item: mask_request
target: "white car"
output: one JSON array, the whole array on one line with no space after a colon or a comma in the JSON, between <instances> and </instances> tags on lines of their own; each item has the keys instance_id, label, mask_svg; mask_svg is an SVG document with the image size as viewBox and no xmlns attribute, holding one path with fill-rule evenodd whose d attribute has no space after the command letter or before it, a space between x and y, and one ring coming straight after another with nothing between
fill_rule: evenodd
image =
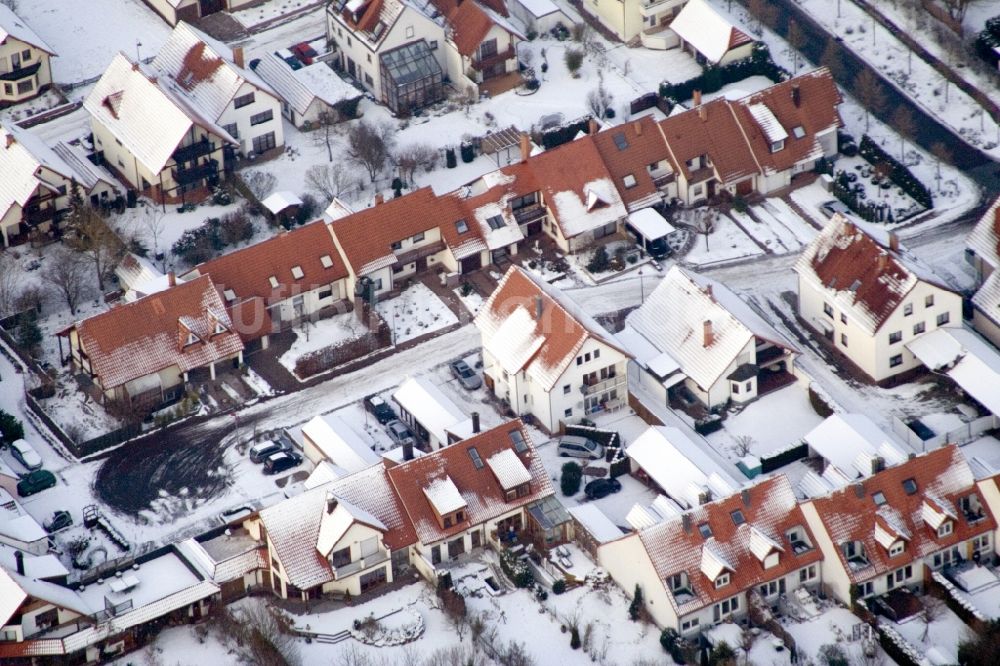
<instances>
[{"instance_id":1,"label":"white car","mask_svg":"<svg viewBox=\"0 0 1000 666\"><path fill-rule=\"evenodd\" d=\"M36 470L42 468L42 458L32 446L25 439L17 439L11 445L11 452L14 458L18 460L21 464L29 470Z\"/></svg>"}]
</instances>

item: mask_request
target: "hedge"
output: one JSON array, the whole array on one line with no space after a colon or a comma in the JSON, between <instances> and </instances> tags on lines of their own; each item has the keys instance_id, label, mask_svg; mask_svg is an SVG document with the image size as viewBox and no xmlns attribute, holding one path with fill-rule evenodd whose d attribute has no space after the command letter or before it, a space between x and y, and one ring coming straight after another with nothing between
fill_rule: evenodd
<instances>
[{"instance_id":1,"label":"hedge","mask_svg":"<svg viewBox=\"0 0 1000 666\"><path fill-rule=\"evenodd\" d=\"M975 41L975 49L979 57L991 64L995 68L1000 57L993 49L1000 46L1000 15L986 20L985 29L980 32Z\"/></svg>"},{"instance_id":2,"label":"hedge","mask_svg":"<svg viewBox=\"0 0 1000 666\"><path fill-rule=\"evenodd\" d=\"M841 170L837 172L832 188L832 192L837 199L843 203L853 212L863 219L870 222L883 222L890 223L894 222L891 207L886 203L875 199L871 200L861 199L853 188L852 183L848 180L845 172Z\"/></svg>"},{"instance_id":3,"label":"hedge","mask_svg":"<svg viewBox=\"0 0 1000 666\"><path fill-rule=\"evenodd\" d=\"M588 133L589 127L589 116L568 125L564 125L544 132L541 136L541 142L544 148L547 150L571 141L581 132Z\"/></svg>"},{"instance_id":4,"label":"hedge","mask_svg":"<svg viewBox=\"0 0 1000 666\"><path fill-rule=\"evenodd\" d=\"M862 157L873 165L886 164L890 167L889 177L891 181L905 192L919 204L925 208L929 209L933 207L933 200L930 190L914 176L908 168L889 154L866 134L862 138L859 148L859 153Z\"/></svg>"},{"instance_id":5,"label":"hedge","mask_svg":"<svg viewBox=\"0 0 1000 666\"><path fill-rule=\"evenodd\" d=\"M826 418L832 415L834 411L827 402L824 397L819 394L811 385L808 390L808 395L811 406L820 417Z\"/></svg>"},{"instance_id":6,"label":"hedge","mask_svg":"<svg viewBox=\"0 0 1000 666\"><path fill-rule=\"evenodd\" d=\"M768 473L796 461L807 457L808 453L808 446L803 442L802 444L788 448L770 457L761 457L761 473Z\"/></svg>"},{"instance_id":7,"label":"hedge","mask_svg":"<svg viewBox=\"0 0 1000 666\"><path fill-rule=\"evenodd\" d=\"M789 72L774 63L766 44L756 43L751 56L720 67L713 65L705 66L701 75L676 84L665 82L661 83L659 90L661 97L675 101L682 101L692 98L695 89L705 94L716 92L726 85L741 81L752 76L764 76L776 84L791 77Z\"/></svg>"}]
</instances>

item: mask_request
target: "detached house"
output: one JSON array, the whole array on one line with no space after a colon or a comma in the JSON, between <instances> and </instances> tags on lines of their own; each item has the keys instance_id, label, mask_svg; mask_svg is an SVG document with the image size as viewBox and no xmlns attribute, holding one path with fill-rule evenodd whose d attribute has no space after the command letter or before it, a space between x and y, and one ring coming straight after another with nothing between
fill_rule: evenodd
<instances>
[{"instance_id":1,"label":"detached house","mask_svg":"<svg viewBox=\"0 0 1000 666\"><path fill-rule=\"evenodd\" d=\"M10 124L0 129L0 193L0 233L5 247L26 240L31 232L56 234L60 217L70 209L74 183L83 202L95 207L108 204L118 197L118 190L110 174L90 162L71 146L60 142L53 148L29 131Z\"/></svg>"},{"instance_id":2,"label":"detached house","mask_svg":"<svg viewBox=\"0 0 1000 666\"><path fill-rule=\"evenodd\" d=\"M602 0L583 0L580 6L582 10L596 19L622 42L629 42L638 37L646 48L664 49L678 45L677 36L665 29L686 4L687 0L663 0L659 1L635 0L625 0L613 2Z\"/></svg>"},{"instance_id":3,"label":"detached house","mask_svg":"<svg viewBox=\"0 0 1000 666\"><path fill-rule=\"evenodd\" d=\"M965 561L991 557L994 551L995 517L987 500L996 496L996 486L990 487L991 495L985 495L957 446L948 445L940 449L915 457L900 465L887 469L822 498L806 502L801 509L823 555L823 581L837 599L848 605L855 597L863 599L882 595L898 587L921 588L928 570L937 571Z\"/></svg>"},{"instance_id":4,"label":"detached house","mask_svg":"<svg viewBox=\"0 0 1000 666\"><path fill-rule=\"evenodd\" d=\"M586 416L604 410L615 410L628 402L627 365L631 355L623 349L621 343L563 293L524 269L514 266L509 269L474 320L482 336L484 381L493 393L507 404L515 414L531 414L540 426L552 433Z\"/></svg>"},{"instance_id":5,"label":"detached house","mask_svg":"<svg viewBox=\"0 0 1000 666\"><path fill-rule=\"evenodd\" d=\"M937 328L962 325L962 297L948 288L942 280L901 246L896 235L837 213L803 253L795 266L798 277L798 304L800 316L858 368L876 382L890 380L920 367L921 362L905 347L912 339Z\"/></svg>"},{"instance_id":6,"label":"detached house","mask_svg":"<svg viewBox=\"0 0 1000 666\"><path fill-rule=\"evenodd\" d=\"M974 328L996 346L1000 347L1000 271L997 270L1000 265L1000 197L990 207L976 225L966 240L966 256L976 271L978 289L972 299Z\"/></svg>"},{"instance_id":7,"label":"detached house","mask_svg":"<svg viewBox=\"0 0 1000 666\"><path fill-rule=\"evenodd\" d=\"M57 334L69 340L69 359L79 371L89 376L104 399L122 402L135 409L152 408L181 396L185 384L194 377L215 378L217 364L242 362L243 344L210 277L203 276L77 322Z\"/></svg>"},{"instance_id":8,"label":"detached house","mask_svg":"<svg viewBox=\"0 0 1000 666\"><path fill-rule=\"evenodd\" d=\"M7 5L0 5L0 107L19 103L39 95L53 83L50 58L56 56L54 50L49 46L20 18Z\"/></svg>"},{"instance_id":9,"label":"detached house","mask_svg":"<svg viewBox=\"0 0 1000 666\"><path fill-rule=\"evenodd\" d=\"M294 70L284 60L273 54L265 54L254 66L254 72L276 91L282 100L282 115L299 129L308 129L313 125L320 122L346 120L347 116L343 111L344 107L356 104L362 94L354 86L342 78L322 61Z\"/></svg>"},{"instance_id":10,"label":"detached house","mask_svg":"<svg viewBox=\"0 0 1000 666\"><path fill-rule=\"evenodd\" d=\"M641 369L640 384L667 405L671 400L689 403L695 400L711 410L729 402L744 403L794 382L792 367L798 349L770 325L766 320L723 284L675 265L667 273L652 294L646 297L642 305L627 316L624 330L618 337L635 355Z\"/></svg>"},{"instance_id":11,"label":"detached house","mask_svg":"<svg viewBox=\"0 0 1000 666\"><path fill-rule=\"evenodd\" d=\"M744 616L752 603L777 605L779 596L792 593L800 587L818 587L822 582L820 571L821 552L816 546L815 533L800 509L793 490L786 477L778 476L767 479L736 494L701 505L680 515L598 546L598 561L624 590L641 589L646 610L659 627L673 629L683 636L693 636L716 624Z\"/></svg>"}]
</instances>

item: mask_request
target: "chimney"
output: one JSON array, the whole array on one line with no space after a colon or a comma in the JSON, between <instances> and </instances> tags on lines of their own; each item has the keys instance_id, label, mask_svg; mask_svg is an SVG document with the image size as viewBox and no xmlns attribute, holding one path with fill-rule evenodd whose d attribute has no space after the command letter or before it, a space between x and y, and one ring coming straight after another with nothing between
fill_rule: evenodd
<instances>
[{"instance_id":1,"label":"chimney","mask_svg":"<svg viewBox=\"0 0 1000 666\"><path fill-rule=\"evenodd\" d=\"M844 235L852 235L856 232L856 228L853 222L849 221L845 217L843 225Z\"/></svg>"},{"instance_id":2,"label":"chimney","mask_svg":"<svg viewBox=\"0 0 1000 666\"><path fill-rule=\"evenodd\" d=\"M795 107L800 107L801 103L801 94L800 87L798 83L793 83L791 87L791 95L792 101Z\"/></svg>"},{"instance_id":3,"label":"chimney","mask_svg":"<svg viewBox=\"0 0 1000 666\"><path fill-rule=\"evenodd\" d=\"M588 121L588 134L595 135L598 131L598 124L596 118L590 117Z\"/></svg>"},{"instance_id":4,"label":"chimney","mask_svg":"<svg viewBox=\"0 0 1000 666\"><path fill-rule=\"evenodd\" d=\"M402 443L402 448L403 456L402 454L403 461L408 461L414 459L414 450L413 452L414 444L412 438L408 438Z\"/></svg>"},{"instance_id":5,"label":"chimney","mask_svg":"<svg viewBox=\"0 0 1000 666\"><path fill-rule=\"evenodd\" d=\"M888 261L888 256L884 253L880 253L877 260L877 267L879 271L883 271L886 269Z\"/></svg>"},{"instance_id":6,"label":"chimney","mask_svg":"<svg viewBox=\"0 0 1000 666\"><path fill-rule=\"evenodd\" d=\"M642 125L641 121L635 121L633 124L634 131L637 136L641 136L642 134Z\"/></svg>"},{"instance_id":7,"label":"chimney","mask_svg":"<svg viewBox=\"0 0 1000 666\"><path fill-rule=\"evenodd\" d=\"M132 63L132 70L135 71L139 71L139 62L137 61Z\"/></svg>"},{"instance_id":8,"label":"chimney","mask_svg":"<svg viewBox=\"0 0 1000 666\"><path fill-rule=\"evenodd\" d=\"M864 487L862 483L855 483L853 485L856 497L860 499L865 497L865 493Z\"/></svg>"},{"instance_id":9,"label":"chimney","mask_svg":"<svg viewBox=\"0 0 1000 666\"><path fill-rule=\"evenodd\" d=\"M15 142L15 139L13 135L7 132L6 137L6 148L10 148Z\"/></svg>"},{"instance_id":10,"label":"chimney","mask_svg":"<svg viewBox=\"0 0 1000 666\"><path fill-rule=\"evenodd\" d=\"M705 106L697 106L697 110L699 117L703 122L707 121L707 111Z\"/></svg>"},{"instance_id":11,"label":"chimney","mask_svg":"<svg viewBox=\"0 0 1000 666\"><path fill-rule=\"evenodd\" d=\"M543 312L543 300L541 295L535 295L535 319L540 320L542 316Z\"/></svg>"},{"instance_id":12,"label":"chimney","mask_svg":"<svg viewBox=\"0 0 1000 666\"><path fill-rule=\"evenodd\" d=\"M703 291L710 299L714 301L713 289L711 284L707 284L703 287Z\"/></svg>"},{"instance_id":13,"label":"chimney","mask_svg":"<svg viewBox=\"0 0 1000 666\"><path fill-rule=\"evenodd\" d=\"M480 432L480 416L478 411L474 411L470 413L472 428L472 433L475 434Z\"/></svg>"},{"instance_id":14,"label":"chimney","mask_svg":"<svg viewBox=\"0 0 1000 666\"><path fill-rule=\"evenodd\" d=\"M714 335L712 323L710 320L705 320L703 323L703 346L707 348L713 344L714 340Z\"/></svg>"},{"instance_id":15,"label":"chimney","mask_svg":"<svg viewBox=\"0 0 1000 666\"><path fill-rule=\"evenodd\" d=\"M236 66L240 68L245 68L244 59L244 50L242 46L237 47L232 47L232 55L233 61Z\"/></svg>"},{"instance_id":16,"label":"chimney","mask_svg":"<svg viewBox=\"0 0 1000 666\"><path fill-rule=\"evenodd\" d=\"M683 513L682 516L682 525L685 533L691 534L691 517L690 513Z\"/></svg>"},{"instance_id":17,"label":"chimney","mask_svg":"<svg viewBox=\"0 0 1000 666\"><path fill-rule=\"evenodd\" d=\"M750 500L750 491L747 489L743 489L741 492L741 498L742 502L745 507L749 507L751 503Z\"/></svg>"},{"instance_id":18,"label":"chimney","mask_svg":"<svg viewBox=\"0 0 1000 666\"><path fill-rule=\"evenodd\" d=\"M15 550L14 554L17 574L24 576L25 575L24 562L24 557L23 553L19 550Z\"/></svg>"},{"instance_id":19,"label":"chimney","mask_svg":"<svg viewBox=\"0 0 1000 666\"><path fill-rule=\"evenodd\" d=\"M167 277L168 287L172 287L176 286L176 276L173 270L167 273Z\"/></svg>"},{"instance_id":20,"label":"chimney","mask_svg":"<svg viewBox=\"0 0 1000 666\"><path fill-rule=\"evenodd\" d=\"M531 142L529 136L526 132L521 132L520 137L520 142L521 162L527 162L531 154Z\"/></svg>"},{"instance_id":21,"label":"chimney","mask_svg":"<svg viewBox=\"0 0 1000 666\"><path fill-rule=\"evenodd\" d=\"M338 505L338 501L332 493L328 492L326 496L326 510L327 514L332 514Z\"/></svg>"},{"instance_id":22,"label":"chimney","mask_svg":"<svg viewBox=\"0 0 1000 666\"><path fill-rule=\"evenodd\" d=\"M876 456L871 459L871 470L872 474L876 474L884 469L884 459L878 456Z\"/></svg>"},{"instance_id":23,"label":"chimney","mask_svg":"<svg viewBox=\"0 0 1000 666\"><path fill-rule=\"evenodd\" d=\"M697 89L693 91L693 106L700 106L702 103L702 91Z\"/></svg>"},{"instance_id":24,"label":"chimney","mask_svg":"<svg viewBox=\"0 0 1000 666\"><path fill-rule=\"evenodd\" d=\"M374 205L377 206L384 203L384 197L382 193L376 193L375 196L374 201Z\"/></svg>"},{"instance_id":25,"label":"chimney","mask_svg":"<svg viewBox=\"0 0 1000 666\"><path fill-rule=\"evenodd\" d=\"M899 240L898 235L894 232L889 232L889 249L894 252L899 252Z\"/></svg>"}]
</instances>

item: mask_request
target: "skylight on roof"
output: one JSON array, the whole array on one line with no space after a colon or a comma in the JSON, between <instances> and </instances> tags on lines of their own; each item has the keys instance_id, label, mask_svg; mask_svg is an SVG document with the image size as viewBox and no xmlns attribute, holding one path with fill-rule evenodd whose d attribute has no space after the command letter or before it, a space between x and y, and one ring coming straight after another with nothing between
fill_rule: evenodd
<instances>
[{"instance_id":1,"label":"skylight on roof","mask_svg":"<svg viewBox=\"0 0 1000 666\"><path fill-rule=\"evenodd\" d=\"M706 522L698 525L699 532L703 538L707 539L712 536L712 531L710 525Z\"/></svg>"},{"instance_id":2,"label":"skylight on roof","mask_svg":"<svg viewBox=\"0 0 1000 666\"><path fill-rule=\"evenodd\" d=\"M509 431L509 437L514 446L516 453L524 453L527 449L527 444L520 429L516 429Z\"/></svg>"},{"instance_id":3,"label":"skylight on roof","mask_svg":"<svg viewBox=\"0 0 1000 666\"><path fill-rule=\"evenodd\" d=\"M461 219L455 222L455 226L458 233L463 234L468 231L468 226L466 220Z\"/></svg>"},{"instance_id":4,"label":"skylight on roof","mask_svg":"<svg viewBox=\"0 0 1000 666\"><path fill-rule=\"evenodd\" d=\"M741 510L738 509L731 512L731 517L734 524L738 526L746 522L745 518Z\"/></svg>"},{"instance_id":5,"label":"skylight on roof","mask_svg":"<svg viewBox=\"0 0 1000 666\"><path fill-rule=\"evenodd\" d=\"M624 150L628 148L628 143L624 133L620 132L613 135L613 140L618 150Z\"/></svg>"},{"instance_id":6,"label":"skylight on roof","mask_svg":"<svg viewBox=\"0 0 1000 666\"><path fill-rule=\"evenodd\" d=\"M233 302L236 298L236 293L231 289L225 289L223 293L225 298L229 302Z\"/></svg>"},{"instance_id":7,"label":"skylight on roof","mask_svg":"<svg viewBox=\"0 0 1000 666\"><path fill-rule=\"evenodd\" d=\"M872 496L873 501L877 506L881 506L886 503L886 499L883 492L877 490Z\"/></svg>"},{"instance_id":8,"label":"skylight on roof","mask_svg":"<svg viewBox=\"0 0 1000 666\"><path fill-rule=\"evenodd\" d=\"M918 489L915 479L911 477L904 480L902 483L903 488L907 495L912 495L916 493Z\"/></svg>"},{"instance_id":9,"label":"skylight on roof","mask_svg":"<svg viewBox=\"0 0 1000 666\"><path fill-rule=\"evenodd\" d=\"M333 263L332 258L328 255L322 255L320 258L321 264L324 268L328 268L332 267Z\"/></svg>"},{"instance_id":10,"label":"skylight on roof","mask_svg":"<svg viewBox=\"0 0 1000 666\"><path fill-rule=\"evenodd\" d=\"M304 277L304 273L300 265L294 265L291 269L292 276L297 280Z\"/></svg>"},{"instance_id":11,"label":"skylight on roof","mask_svg":"<svg viewBox=\"0 0 1000 666\"><path fill-rule=\"evenodd\" d=\"M279 285L279 283L276 277L272 275L268 278L270 286L273 288L277 288Z\"/></svg>"},{"instance_id":12,"label":"skylight on roof","mask_svg":"<svg viewBox=\"0 0 1000 666\"><path fill-rule=\"evenodd\" d=\"M800 139L805 136L805 132L803 127L800 124L799 126L795 126L792 130L793 135L796 139Z\"/></svg>"},{"instance_id":13,"label":"skylight on roof","mask_svg":"<svg viewBox=\"0 0 1000 666\"><path fill-rule=\"evenodd\" d=\"M477 449L475 447L471 447L468 449L468 453L476 469L483 469L484 464Z\"/></svg>"}]
</instances>

